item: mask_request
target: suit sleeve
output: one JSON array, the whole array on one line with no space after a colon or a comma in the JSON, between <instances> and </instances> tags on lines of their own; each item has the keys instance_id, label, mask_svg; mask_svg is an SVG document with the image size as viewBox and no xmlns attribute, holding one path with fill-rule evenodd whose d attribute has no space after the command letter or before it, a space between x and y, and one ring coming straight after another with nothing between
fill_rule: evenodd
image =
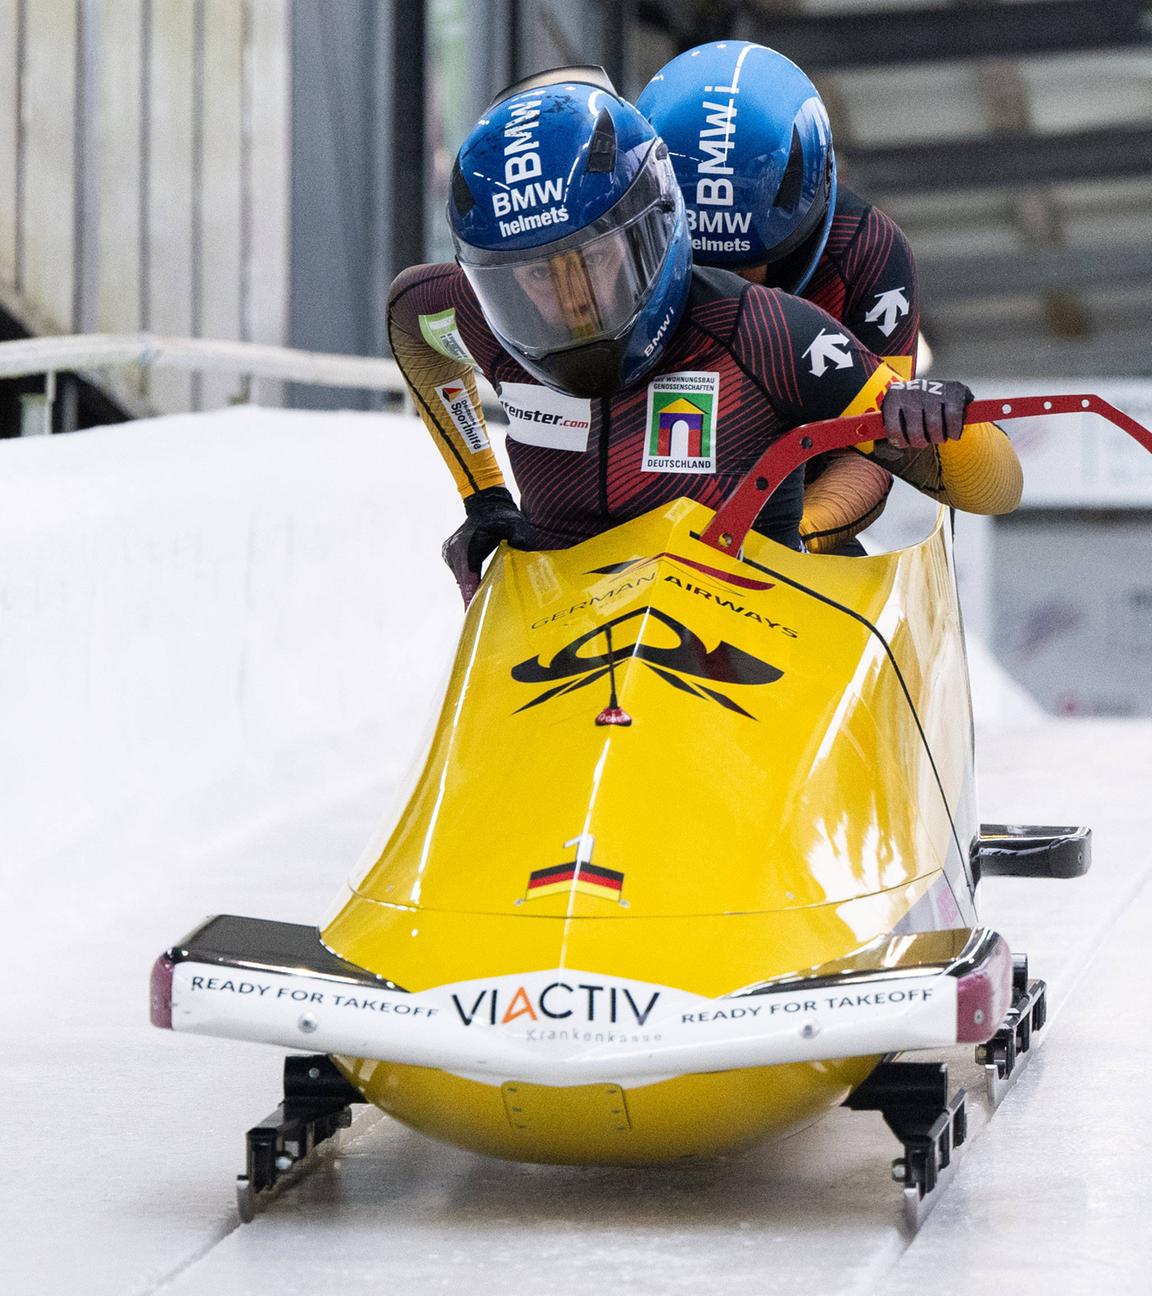
<instances>
[{"instance_id":1,"label":"suit sleeve","mask_svg":"<svg viewBox=\"0 0 1152 1296\"><path fill-rule=\"evenodd\" d=\"M939 502L966 512L988 515L1000 515L1012 512L1019 505L1023 484L1022 467L1007 435L994 423L967 424L960 439L916 450L896 451L882 441L876 442L867 457Z\"/></svg>"},{"instance_id":2,"label":"suit sleeve","mask_svg":"<svg viewBox=\"0 0 1152 1296\"><path fill-rule=\"evenodd\" d=\"M866 215L860 231L844 260L844 270L851 287L845 310L845 325L904 378L913 378L920 323L920 306L915 262L909 244L897 224L874 207ZM880 442L870 459L941 502L968 512L995 514L1009 512L1017 506L1022 488L1022 471L1007 436L995 424L968 424L961 440L899 455Z\"/></svg>"},{"instance_id":3,"label":"suit sleeve","mask_svg":"<svg viewBox=\"0 0 1152 1296\"><path fill-rule=\"evenodd\" d=\"M869 208L853 241L841 259L841 268L847 287L843 323L868 348L881 357L906 380L913 377L920 326L920 305L916 267L910 245L900 228L884 213L874 208Z\"/></svg>"},{"instance_id":4,"label":"suit sleeve","mask_svg":"<svg viewBox=\"0 0 1152 1296\"><path fill-rule=\"evenodd\" d=\"M785 427L871 410L897 375L870 352L835 318L812 303L776 290L750 286L743 295L742 308L732 345L735 356L760 385Z\"/></svg>"},{"instance_id":5,"label":"suit sleeve","mask_svg":"<svg viewBox=\"0 0 1152 1296\"><path fill-rule=\"evenodd\" d=\"M889 385L901 376L858 341L831 316L809 303L773 290L749 288L733 348L742 362L758 378L786 427L877 410ZM1022 490L1022 469L1007 436L993 424L969 425L960 439L921 450L895 451L879 440L867 453L869 459L940 502L971 513L999 514L1014 510Z\"/></svg>"},{"instance_id":6,"label":"suit sleeve","mask_svg":"<svg viewBox=\"0 0 1152 1296\"><path fill-rule=\"evenodd\" d=\"M459 271L448 265L422 265L405 270L393 282L389 295L387 320L389 344L419 414L451 472L461 495L465 498L487 487L503 485L505 480L489 443L486 423L475 380L474 367L455 326L456 292Z\"/></svg>"},{"instance_id":7,"label":"suit sleeve","mask_svg":"<svg viewBox=\"0 0 1152 1296\"><path fill-rule=\"evenodd\" d=\"M825 553L835 551L873 523L882 512L892 485L892 474L876 463L848 449L828 453L817 458L821 469L806 481L800 535L809 552Z\"/></svg>"},{"instance_id":8,"label":"suit sleeve","mask_svg":"<svg viewBox=\"0 0 1152 1296\"><path fill-rule=\"evenodd\" d=\"M840 259L839 268L847 288L842 321L849 331L905 380L914 376L920 324L919 294L915 263L910 245L900 228L884 212L868 207L853 240ZM819 457L809 465L800 532L807 548L813 552L831 552L868 527L882 512L892 485L889 471L847 449Z\"/></svg>"}]
</instances>

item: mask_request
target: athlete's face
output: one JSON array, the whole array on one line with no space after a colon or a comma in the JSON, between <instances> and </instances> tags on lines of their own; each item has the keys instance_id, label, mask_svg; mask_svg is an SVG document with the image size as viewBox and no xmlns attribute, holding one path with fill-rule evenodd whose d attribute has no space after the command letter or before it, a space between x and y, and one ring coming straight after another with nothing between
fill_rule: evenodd
<instances>
[{"instance_id":1,"label":"athlete's face","mask_svg":"<svg viewBox=\"0 0 1152 1296\"><path fill-rule=\"evenodd\" d=\"M515 268L514 273L519 284L549 327L566 330L573 339L596 336L602 327L599 303L612 301L623 267L624 250L616 238L600 238L582 250L569 251L529 265Z\"/></svg>"}]
</instances>

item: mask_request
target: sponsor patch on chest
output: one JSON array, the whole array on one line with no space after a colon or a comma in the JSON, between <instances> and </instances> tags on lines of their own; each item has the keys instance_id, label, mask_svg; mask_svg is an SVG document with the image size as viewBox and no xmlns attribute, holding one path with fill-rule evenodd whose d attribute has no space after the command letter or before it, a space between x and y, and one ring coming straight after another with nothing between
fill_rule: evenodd
<instances>
[{"instance_id":1,"label":"sponsor patch on chest","mask_svg":"<svg viewBox=\"0 0 1152 1296\"><path fill-rule=\"evenodd\" d=\"M691 473L713 474L716 470L717 418L720 374L713 371L682 371L658 376L648 386L646 431L641 467L645 472Z\"/></svg>"},{"instance_id":2,"label":"sponsor patch on chest","mask_svg":"<svg viewBox=\"0 0 1152 1296\"><path fill-rule=\"evenodd\" d=\"M509 437L522 444L569 451L582 452L587 448L591 423L591 400L563 394L537 384L506 382L500 384L499 399L509 419Z\"/></svg>"}]
</instances>

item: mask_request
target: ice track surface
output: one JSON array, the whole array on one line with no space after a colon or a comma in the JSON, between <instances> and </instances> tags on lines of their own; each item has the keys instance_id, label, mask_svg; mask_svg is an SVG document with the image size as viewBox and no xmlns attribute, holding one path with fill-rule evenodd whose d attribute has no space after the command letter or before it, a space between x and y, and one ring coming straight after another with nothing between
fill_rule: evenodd
<instances>
[{"instance_id":1,"label":"ice track surface","mask_svg":"<svg viewBox=\"0 0 1152 1296\"><path fill-rule=\"evenodd\" d=\"M154 1031L146 1021L147 977L152 958L209 912L228 911L314 923L324 914L424 737L461 613L435 555L459 508L426 434L409 419L242 410L134 424L71 437L0 443L0 872L6 906L3 943L5 1172L0 1183L0 1290L11 1296L214 1296L412 1293L874 1293L1147 1293L1152 1263L1149 1096L1152 1055L1146 952L1152 948L1151 723L1044 720L975 652L983 818L1091 824L1096 830L1094 871L1074 884L993 879L983 887L983 913L1049 982L1052 1013L1031 1066L988 1126L968 1049L948 1059L973 1091L972 1136L954 1184L913 1242L902 1233L900 1191L888 1178L897 1147L877 1116L840 1112L788 1142L683 1171L526 1168L445 1148L366 1109L339 1148L252 1224L238 1229L232 1193L246 1130L277 1104L281 1055L273 1049Z\"/></svg>"}]
</instances>

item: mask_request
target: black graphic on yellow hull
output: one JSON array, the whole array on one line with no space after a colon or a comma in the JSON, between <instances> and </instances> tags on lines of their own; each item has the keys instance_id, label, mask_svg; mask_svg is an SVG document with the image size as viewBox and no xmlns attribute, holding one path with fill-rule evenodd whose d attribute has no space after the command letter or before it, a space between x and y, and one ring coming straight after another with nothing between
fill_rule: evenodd
<instances>
[{"instance_id":1,"label":"black graphic on yellow hull","mask_svg":"<svg viewBox=\"0 0 1152 1296\"><path fill-rule=\"evenodd\" d=\"M515 681L530 684L559 682L518 708L518 713L601 680L618 664L629 659L641 662L671 686L697 697L707 698L728 709L752 719L756 719L724 693L705 684L766 685L779 680L782 670L723 640L710 651L692 630L658 609L648 606L625 614L577 638L554 655L548 666L537 656L515 665L510 672ZM657 619L678 638L673 647L658 647L638 641L612 648L611 631L634 620ZM597 639L609 646L595 651L584 651Z\"/></svg>"}]
</instances>

